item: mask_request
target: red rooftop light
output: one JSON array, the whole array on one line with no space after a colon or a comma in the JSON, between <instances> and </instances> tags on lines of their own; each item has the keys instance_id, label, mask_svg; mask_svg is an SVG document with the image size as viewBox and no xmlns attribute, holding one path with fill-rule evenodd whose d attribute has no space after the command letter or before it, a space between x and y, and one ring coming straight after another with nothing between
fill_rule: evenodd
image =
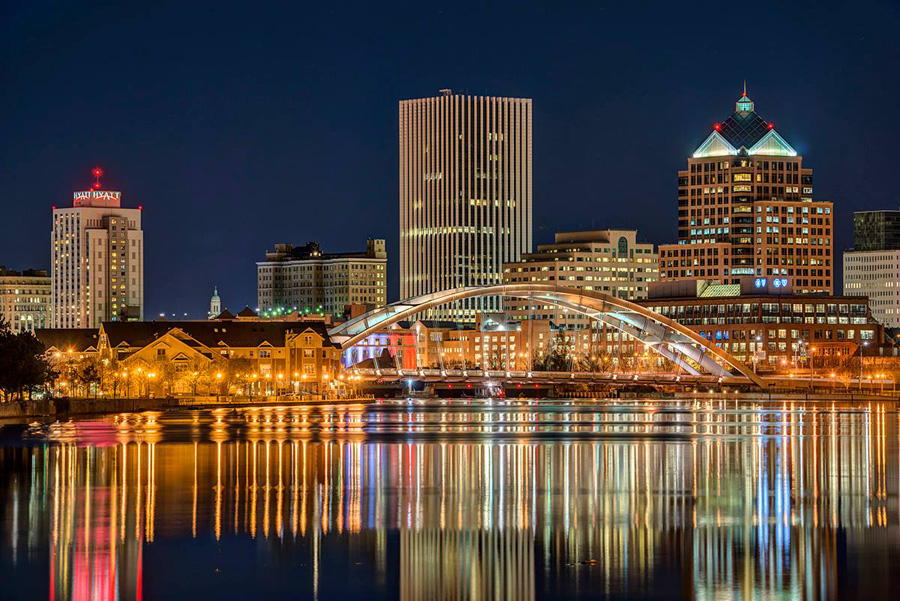
<instances>
[{"instance_id":1,"label":"red rooftop light","mask_svg":"<svg viewBox=\"0 0 900 601\"><path fill-rule=\"evenodd\" d=\"M138 205L138 210L143 210L143 206L142 205Z\"/></svg>"},{"instance_id":2,"label":"red rooftop light","mask_svg":"<svg viewBox=\"0 0 900 601\"><path fill-rule=\"evenodd\" d=\"M718 131L721 129L721 125L718 123L717 122L714 126L714 128L717 132Z\"/></svg>"},{"instance_id":3,"label":"red rooftop light","mask_svg":"<svg viewBox=\"0 0 900 601\"><path fill-rule=\"evenodd\" d=\"M101 168L99 167L95 167L92 172L94 176L98 178L102 176L103 173Z\"/></svg>"},{"instance_id":4,"label":"red rooftop light","mask_svg":"<svg viewBox=\"0 0 900 601\"><path fill-rule=\"evenodd\" d=\"M768 123L768 129L771 130L774 128L774 123L770 123L772 122Z\"/></svg>"},{"instance_id":5,"label":"red rooftop light","mask_svg":"<svg viewBox=\"0 0 900 601\"><path fill-rule=\"evenodd\" d=\"M53 209L51 210L55 210L57 209L57 205L56 207L55 205L51 207Z\"/></svg>"}]
</instances>

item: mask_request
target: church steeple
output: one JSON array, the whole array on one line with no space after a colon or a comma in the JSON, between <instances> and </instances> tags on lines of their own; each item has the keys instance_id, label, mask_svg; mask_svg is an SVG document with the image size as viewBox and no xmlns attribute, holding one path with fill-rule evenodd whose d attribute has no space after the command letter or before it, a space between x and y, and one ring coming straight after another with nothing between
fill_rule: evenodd
<instances>
[{"instance_id":1,"label":"church steeple","mask_svg":"<svg viewBox=\"0 0 900 601\"><path fill-rule=\"evenodd\" d=\"M210 300L210 307L208 315L209 318L212 319L218 316L221 312L221 300L218 294L217 289L217 285L214 288L214 293Z\"/></svg>"}]
</instances>

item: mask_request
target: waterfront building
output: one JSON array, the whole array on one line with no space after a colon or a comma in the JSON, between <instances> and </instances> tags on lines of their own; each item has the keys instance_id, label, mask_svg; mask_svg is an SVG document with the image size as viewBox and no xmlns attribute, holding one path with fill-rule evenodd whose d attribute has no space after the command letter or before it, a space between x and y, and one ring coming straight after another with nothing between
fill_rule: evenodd
<instances>
[{"instance_id":1,"label":"waterfront building","mask_svg":"<svg viewBox=\"0 0 900 601\"><path fill-rule=\"evenodd\" d=\"M744 276L789 278L796 292L833 292L833 203L813 199L813 170L803 166L801 156L778 132L773 123L760 117L745 90L736 103L734 113L723 122L717 124L689 158L687 168L678 172L678 243L659 246L660 280L716 279L726 284L738 284Z\"/></svg>"},{"instance_id":2,"label":"waterfront building","mask_svg":"<svg viewBox=\"0 0 900 601\"><path fill-rule=\"evenodd\" d=\"M505 264L503 270L503 284L536 282L553 284L585 290L599 291L622 299L633 300L646 297L649 284L658 280L658 257L653 244L638 242L636 230L600 230L556 233L554 243L538 245L537 252L524 254L519 262ZM592 321L579 313L561 309L553 305L539 305L532 301L510 298L504 300L506 312L515 320L552 320L558 325L580 329L589 325Z\"/></svg>"},{"instance_id":3,"label":"waterfront building","mask_svg":"<svg viewBox=\"0 0 900 601\"><path fill-rule=\"evenodd\" d=\"M532 248L532 99L463 95L443 89L438 97L402 100L399 104L400 296L406 298L460 287L494 285L501 283L503 264L517 261ZM499 296L463 300L426 311L422 318L473 323L478 313L502 311L502 300Z\"/></svg>"},{"instance_id":4,"label":"waterfront building","mask_svg":"<svg viewBox=\"0 0 900 601\"><path fill-rule=\"evenodd\" d=\"M845 295L868 297L873 316L881 323L889 328L900 328L900 211L867 211L854 213L854 244L853 249L843 254L843 278Z\"/></svg>"},{"instance_id":5,"label":"waterfront building","mask_svg":"<svg viewBox=\"0 0 900 601\"><path fill-rule=\"evenodd\" d=\"M778 367L816 365L837 365L854 355L863 344L873 349L882 349L885 342L883 327L873 319L868 300L863 297L816 294L795 294L790 277L742 277L737 284L724 284L714 280L687 280L659 283L651 286L648 298L637 302L663 316L683 324L745 363L762 362Z\"/></svg>"},{"instance_id":6,"label":"waterfront building","mask_svg":"<svg viewBox=\"0 0 900 601\"><path fill-rule=\"evenodd\" d=\"M386 304L387 253L384 240L368 239L365 252L337 253L323 253L316 241L296 248L290 244L276 244L274 252L267 252L265 261L257 262L258 296L259 310L262 315L280 315L296 311L305 314L318 314L332 316L342 316L347 305L356 304L370 304L377 308Z\"/></svg>"},{"instance_id":7,"label":"waterfront building","mask_svg":"<svg viewBox=\"0 0 900 601\"><path fill-rule=\"evenodd\" d=\"M116 364L121 371L134 377L155 377L166 390L175 393L191 393L192 377L204 376L217 381L227 389L253 390L257 394L274 394L303 391L320 392L336 381L340 364L340 348L330 342L324 321L282 321L234 318L189 321L105 322L100 326L98 349L100 357Z\"/></svg>"},{"instance_id":8,"label":"waterfront building","mask_svg":"<svg viewBox=\"0 0 900 601\"><path fill-rule=\"evenodd\" d=\"M53 218L51 234L51 315L53 328L97 328L104 321L143 320L143 234L141 226L141 208L125 208L121 207L121 192L101 189L100 178L102 172L98 167L94 171L95 181L91 190L75 192L73 207L53 207Z\"/></svg>"},{"instance_id":9,"label":"waterfront building","mask_svg":"<svg viewBox=\"0 0 900 601\"><path fill-rule=\"evenodd\" d=\"M14 271L0 265L0 317L8 322L12 331L16 333L28 331L33 333L36 329L50 327L50 299L51 293L50 278L46 270L27 269L22 271Z\"/></svg>"},{"instance_id":10,"label":"waterfront building","mask_svg":"<svg viewBox=\"0 0 900 601\"><path fill-rule=\"evenodd\" d=\"M220 315L222 312L221 300L218 294L217 287L218 286L214 287L214 292L210 299L210 304L208 314L208 319L213 319Z\"/></svg>"}]
</instances>

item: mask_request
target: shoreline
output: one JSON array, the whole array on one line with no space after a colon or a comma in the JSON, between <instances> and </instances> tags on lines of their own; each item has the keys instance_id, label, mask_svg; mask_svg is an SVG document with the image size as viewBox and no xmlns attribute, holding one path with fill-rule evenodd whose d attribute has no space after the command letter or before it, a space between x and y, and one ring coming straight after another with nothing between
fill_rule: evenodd
<instances>
[{"instance_id":1,"label":"shoreline","mask_svg":"<svg viewBox=\"0 0 900 601\"><path fill-rule=\"evenodd\" d=\"M323 399L295 400L288 398L281 400L258 400L238 399L223 401L176 398L161 398L97 399L47 399L27 401L13 401L0 404L0 421L25 419L54 420L93 415L107 415L119 413L135 413L147 411L164 411L182 409L191 410L226 409L254 407L342 405L363 404L373 402L372 398Z\"/></svg>"},{"instance_id":2,"label":"shoreline","mask_svg":"<svg viewBox=\"0 0 900 601\"><path fill-rule=\"evenodd\" d=\"M297 399L289 397L281 399L266 398L258 400L243 398L220 401L201 398L167 398L96 399L47 399L28 401L14 401L0 404L0 422L12 420L59 420L74 417L155 411L259 408L282 406L296 407L301 406L354 405L377 403L375 398ZM513 402L520 400L563 402L579 404L606 404L611 403L626 404L634 402L679 403L694 401L704 402L753 403L772 403L779 402L818 405L829 403L870 403L875 402L896 403L900 402L896 397L852 394L847 395L799 394L774 395L762 393L734 393L726 394L682 393L674 395L631 395L614 398L590 397L539 399L495 398L494 401ZM482 401L487 399L431 398L414 398L413 403L436 402L465 404L474 401Z\"/></svg>"}]
</instances>

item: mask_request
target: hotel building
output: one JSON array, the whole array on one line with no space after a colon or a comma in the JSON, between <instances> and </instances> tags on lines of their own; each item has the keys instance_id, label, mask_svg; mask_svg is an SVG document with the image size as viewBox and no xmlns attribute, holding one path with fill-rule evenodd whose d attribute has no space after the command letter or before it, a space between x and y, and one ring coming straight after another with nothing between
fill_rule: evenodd
<instances>
[{"instance_id":1,"label":"hotel building","mask_svg":"<svg viewBox=\"0 0 900 601\"><path fill-rule=\"evenodd\" d=\"M317 314L335 316L342 316L347 305L361 304L376 307L386 304L386 279L387 257L384 240L369 239L364 252L327 254L322 252L317 241L296 248L290 244L276 244L274 252L267 252L265 261L257 262L259 310L261 314L284 314L296 311L302 314Z\"/></svg>"},{"instance_id":2,"label":"hotel building","mask_svg":"<svg viewBox=\"0 0 900 601\"><path fill-rule=\"evenodd\" d=\"M73 207L54 208L51 235L51 311L53 328L97 328L103 321L143 320L143 233L141 227L141 208L121 208L121 192L100 189L100 169L94 169L96 180L91 190L75 192Z\"/></svg>"},{"instance_id":3,"label":"hotel building","mask_svg":"<svg viewBox=\"0 0 900 601\"><path fill-rule=\"evenodd\" d=\"M802 166L802 158L778 132L773 124L756 114L754 102L745 93L737 100L734 113L723 122L717 124L688 160L687 169L678 172L678 244L659 245L660 280L716 279L728 284L738 284L743 276L789 277L796 292L833 292L833 240L832 203L813 200L813 170Z\"/></svg>"},{"instance_id":4,"label":"hotel building","mask_svg":"<svg viewBox=\"0 0 900 601\"><path fill-rule=\"evenodd\" d=\"M843 272L844 294L850 296L863 296L868 297L873 317L888 328L900 328L900 211L867 211L854 213L854 247L852 251L846 251L843 256Z\"/></svg>"},{"instance_id":5,"label":"hotel building","mask_svg":"<svg viewBox=\"0 0 900 601\"><path fill-rule=\"evenodd\" d=\"M538 245L537 252L524 254L519 262L505 264L503 270L503 284L512 284L532 282L553 284L584 290L600 291L622 299L633 300L646 297L649 284L658 280L658 257L653 244L638 242L636 230L600 230L556 233L554 243ZM505 302L507 314L514 320L552 320L558 325L577 328L586 327L590 320L580 314L549 305L538 305L533 301L509 298Z\"/></svg>"},{"instance_id":6,"label":"hotel building","mask_svg":"<svg viewBox=\"0 0 900 601\"><path fill-rule=\"evenodd\" d=\"M399 101L400 288L400 297L406 298L459 287L500 284L504 264L518 261L522 254L530 251L532 240L532 99L470 96L443 90L437 97ZM499 296L463 300L424 312L423 318L474 323L477 313L502 311L502 300Z\"/></svg>"},{"instance_id":7,"label":"hotel building","mask_svg":"<svg viewBox=\"0 0 900 601\"><path fill-rule=\"evenodd\" d=\"M51 291L50 278L46 270L37 270L11 271L0 265L0 317L7 321L12 331L16 333L27 331L33 332L37 329L50 327L50 301Z\"/></svg>"}]
</instances>

